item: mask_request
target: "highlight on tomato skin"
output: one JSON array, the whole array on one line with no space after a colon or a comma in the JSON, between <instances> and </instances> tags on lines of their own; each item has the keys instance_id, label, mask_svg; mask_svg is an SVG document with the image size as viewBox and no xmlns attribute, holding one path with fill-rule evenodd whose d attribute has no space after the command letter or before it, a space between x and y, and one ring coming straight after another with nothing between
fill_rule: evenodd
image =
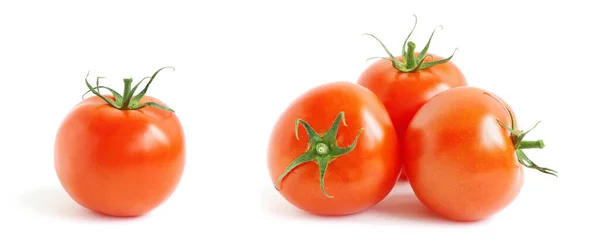
<instances>
[{"instance_id":1,"label":"highlight on tomato skin","mask_svg":"<svg viewBox=\"0 0 600 250\"><path fill-rule=\"evenodd\" d=\"M432 97L448 89L468 85L466 78L458 66L451 62L455 52L445 58L428 52L436 30L442 26L436 27L431 34L429 39L420 52L416 52L416 44L409 40L417 25L416 15L414 25L406 38L399 54L395 56L379 38L371 34L364 34L374 39L377 44L382 47L386 55L370 65L362 72L357 81L359 85L366 87L378 96L388 111L396 129L398 140L403 141L406 129L414 114ZM405 171L402 171L400 180L406 180Z\"/></svg>"},{"instance_id":2,"label":"highlight on tomato skin","mask_svg":"<svg viewBox=\"0 0 600 250\"><path fill-rule=\"evenodd\" d=\"M385 108L378 98L366 88L350 82L333 82L317 86L299 95L285 110L274 125L269 141L267 156L269 173L274 187L290 204L309 213L328 216L339 216L359 213L377 204L391 192L400 174L400 150L393 125Z\"/></svg>"},{"instance_id":3,"label":"highlight on tomato skin","mask_svg":"<svg viewBox=\"0 0 600 250\"><path fill-rule=\"evenodd\" d=\"M71 198L80 205L90 210L103 214L121 217L139 216L148 213L165 202L175 190L183 174L186 154L185 137L182 125L174 111L159 99L146 95L149 87L159 72L170 67L158 69L152 76L141 79L135 86L131 78L124 78L124 93L119 93L111 88L99 84L101 77L96 78L96 86L92 86L86 77L85 81L88 89L94 96L86 98L70 110L60 125L56 135L54 147L54 165L57 176L62 186ZM136 91L146 79L149 79L145 87L136 94ZM101 93L105 89L107 94Z\"/></svg>"},{"instance_id":4,"label":"highlight on tomato skin","mask_svg":"<svg viewBox=\"0 0 600 250\"><path fill-rule=\"evenodd\" d=\"M517 120L511 107L499 97L488 91L470 86L465 86L447 90L432 98L417 112L408 127L403 144L404 165L410 185L418 199L430 210L444 218L457 221L476 221L488 218L504 209L517 197L524 183L524 169L533 169L545 174L556 176L556 171L539 166L526 156L525 151L544 148L543 140L527 141L525 137L530 130L519 130Z\"/></svg>"}]
</instances>

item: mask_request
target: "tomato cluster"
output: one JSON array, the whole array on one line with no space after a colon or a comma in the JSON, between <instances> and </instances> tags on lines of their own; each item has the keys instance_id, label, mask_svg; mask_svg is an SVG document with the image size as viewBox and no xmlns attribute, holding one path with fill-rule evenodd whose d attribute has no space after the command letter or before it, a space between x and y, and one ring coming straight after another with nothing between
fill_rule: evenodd
<instances>
[{"instance_id":1,"label":"tomato cluster","mask_svg":"<svg viewBox=\"0 0 600 250\"><path fill-rule=\"evenodd\" d=\"M420 53L415 51L416 45L410 41L411 31L404 42L401 55L395 57L378 38L370 34L383 48L389 57L381 58L363 71L356 83L336 82L324 84L309 90L293 100L275 124L270 138L268 152L268 170L273 183L282 196L293 205L308 212L321 215L348 215L367 210L381 201L391 192L398 180L406 179L417 197L428 209L445 218L458 221L476 221L492 216L511 203L518 194L523 184L523 166L556 176L555 170L539 167L526 156L523 150L544 147L543 140L527 141L523 139L530 130L524 131L518 129L517 121L510 106L498 96L489 91L469 85L460 69L450 61L454 55L444 58L427 52L435 30Z\"/></svg>"},{"instance_id":2,"label":"tomato cluster","mask_svg":"<svg viewBox=\"0 0 600 250\"><path fill-rule=\"evenodd\" d=\"M538 166L523 153L525 149L544 148L543 140L529 141L523 139L532 130L520 131L512 109L503 99L491 92L468 84L462 72L451 60L455 53L445 58L428 52L435 30L422 50L417 53L415 43L409 41L412 30L404 42L401 55L394 56L376 36L367 34L380 44L388 55L372 64L362 72L356 82L333 82L314 87L298 97L287 107L273 128L268 147L268 170L274 186L285 199L298 208L320 215L348 215L368 210L388 196L398 181L408 181L416 196L428 209L447 219L461 221L475 221L490 217L510 204L518 194L523 184L523 167L556 176L556 171ZM138 216L149 212L167 200L175 190L182 176L186 159L185 137L181 123L174 111L157 98L146 95L148 88L159 72L169 67L164 67L133 85L133 79L125 77L123 94L99 84L100 76L96 80L96 87L85 80L88 90L95 95L83 100L70 111L58 129L54 149L56 174L67 193L80 205L94 211L115 216ZM136 95L139 87L147 78L147 85ZM107 90L110 94L101 94L99 90Z\"/></svg>"}]
</instances>

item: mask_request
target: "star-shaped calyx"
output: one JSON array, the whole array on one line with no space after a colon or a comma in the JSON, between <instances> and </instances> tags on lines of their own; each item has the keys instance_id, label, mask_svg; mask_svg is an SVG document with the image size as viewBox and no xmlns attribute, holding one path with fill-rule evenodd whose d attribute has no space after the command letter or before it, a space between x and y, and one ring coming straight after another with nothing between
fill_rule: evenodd
<instances>
[{"instance_id":1,"label":"star-shaped calyx","mask_svg":"<svg viewBox=\"0 0 600 250\"><path fill-rule=\"evenodd\" d=\"M320 188L322 193L329 198L334 198L325 191L324 183L324 179L329 163L338 157L349 153L356 147L359 137L364 129L362 127L353 140L352 144L346 147L341 147L337 145L336 140L340 123L342 123L347 126L345 119L344 112L340 112L327 132L321 136L305 121L301 119L297 119L295 125L295 135L299 141L298 130L299 125L302 125L305 129L307 133L309 141L309 147L307 151L295 159L284 171L276 181L276 186L294 169L304 163L310 162L314 162L318 164L320 175ZM276 187L278 191L280 189Z\"/></svg>"},{"instance_id":2,"label":"star-shaped calyx","mask_svg":"<svg viewBox=\"0 0 600 250\"><path fill-rule=\"evenodd\" d=\"M514 146L517 157L519 163L528 168L534 169L546 174L552 175L557 177L558 172L554 170L547 168L541 167L536 164L531 160L528 157L524 152L523 149L541 149L545 147L543 140L529 141L523 140L526 135L535 128L540 123L539 121L530 129L526 131L518 131L514 129L515 127L514 114L497 98L486 92L484 94L489 96L493 98L502 105L502 106L509 115L510 123L510 127L497 118L497 122L511 133L511 140Z\"/></svg>"},{"instance_id":3,"label":"star-shaped calyx","mask_svg":"<svg viewBox=\"0 0 600 250\"><path fill-rule=\"evenodd\" d=\"M366 60L377 58L381 58L389 60L398 71L406 73L418 72L437 65L445 63L451 60L458 49L455 49L453 53L449 57L435 61L435 60L427 62L424 60L428 57L433 58L428 52L433 36L438 28L444 28L441 25L436 27L431 34L428 41L417 57L415 52L416 48L416 44L409 40L417 25L417 18L414 14L415 21L412 29L406 38L402 47L402 61L395 57L380 39L374 35L369 33L363 34L374 38L381 45L389 57L373 57Z\"/></svg>"},{"instance_id":4,"label":"star-shaped calyx","mask_svg":"<svg viewBox=\"0 0 600 250\"><path fill-rule=\"evenodd\" d=\"M159 69L150 77L145 77L132 87L133 79L131 78L124 78L124 90L122 95L110 87L99 85L99 80L105 77L96 77L96 87L94 87L88 82L89 71L85 78L85 82L88 89L83 95L82 100L87 93L91 92L102 99L114 108L122 110L137 110L146 107L153 107L172 112L175 112L170 108L154 102L147 102L141 103L142 99L146 94L150 85L160 71L169 68L175 70L173 67L164 67ZM115 100L109 99L100 93L100 89L108 90L113 96ZM137 94L134 94L142 82L147 79L149 80L145 87Z\"/></svg>"}]
</instances>

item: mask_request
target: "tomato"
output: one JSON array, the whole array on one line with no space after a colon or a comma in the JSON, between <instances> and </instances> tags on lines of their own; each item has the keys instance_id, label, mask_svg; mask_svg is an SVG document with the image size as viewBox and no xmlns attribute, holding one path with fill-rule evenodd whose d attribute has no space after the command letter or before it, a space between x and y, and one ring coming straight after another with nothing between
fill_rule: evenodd
<instances>
[{"instance_id":1,"label":"tomato","mask_svg":"<svg viewBox=\"0 0 600 250\"><path fill-rule=\"evenodd\" d=\"M56 135L54 153L55 170L61 184L72 199L85 208L107 215L128 217L142 215L151 211L165 201L174 191L183 173L185 161L185 140L182 126L174 112L158 99L144 95L159 70L150 78L147 85L139 94L132 96L139 84L131 88L132 79L128 78L124 79L127 91L122 95L105 86L92 87L86 80L87 87L96 95L82 101L71 110L61 124ZM99 92L101 88L110 90L113 95L103 95Z\"/></svg>"},{"instance_id":2,"label":"tomato","mask_svg":"<svg viewBox=\"0 0 600 250\"><path fill-rule=\"evenodd\" d=\"M379 39L372 35L368 34L378 41L388 54L390 58L382 58L366 68L358 78L357 83L369 89L377 95L383 103L388 111L396 130L399 141L403 141L406 128L414 115L430 98L443 91L455 87L468 85L466 79L460 69L450 61L454 54L447 58L428 53L429 46L434 33L432 33L428 42L420 53L415 53L416 45L412 42L407 42L411 35L412 30L406 39L402 51L402 56L393 56Z\"/></svg>"},{"instance_id":3,"label":"tomato","mask_svg":"<svg viewBox=\"0 0 600 250\"><path fill-rule=\"evenodd\" d=\"M487 218L500 211L507 206L516 198L523 184L523 166L556 176L556 171L538 166L525 155L523 149L544 148L543 140L525 142L524 137L529 131L518 131L517 121L511 108L499 97L480 88L465 86L447 90L435 96L417 112L407 128L403 143L404 151L404 166L409 182L417 197L425 206L435 213L445 218L458 221L475 221Z\"/></svg>"},{"instance_id":4,"label":"tomato","mask_svg":"<svg viewBox=\"0 0 600 250\"><path fill-rule=\"evenodd\" d=\"M347 82L334 82L315 87L299 96L286 109L280 117L273 128L268 147L268 170L273 183L283 197L293 205L305 211L320 215L347 215L357 213L367 209L378 203L391 192L400 173L400 164L399 143L395 135L395 130L389 116L380 100L369 90L356 84Z\"/></svg>"}]
</instances>

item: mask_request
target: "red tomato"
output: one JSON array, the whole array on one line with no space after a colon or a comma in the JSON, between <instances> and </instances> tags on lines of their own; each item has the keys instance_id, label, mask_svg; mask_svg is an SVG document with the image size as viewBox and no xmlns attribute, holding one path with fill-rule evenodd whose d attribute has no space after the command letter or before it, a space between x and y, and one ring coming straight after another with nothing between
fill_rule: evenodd
<instances>
[{"instance_id":1,"label":"red tomato","mask_svg":"<svg viewBox=\"0 0 600 250\"><path fill-rule=\"evenodd\" d=\"M102 86L94 88L86 81L88 87L96 96L84 100L73 108L62 123L56 136L55 147L55 167L59 180L66 191L77 203L86 208L104 214L116 216L137 216L147 213L161 204L174 192L184 170L185 156L184 134L178 117L158 99L144 95L148 87L158 72L152 76L145 89L137 95L133 96L135 89L131 90L131 79L125 79L126 85L131 91L122 95L112 90L113 95L102 95L98 92L100 88L109 89Z\"/></svg>"},{"instance_id":2,"label":"red tomato","mask_svg":"<svg viewBox=\"0 0 600 250\"><path fill-rule=\"evenodd\" d=\"M529 131L517 131L517 122L510 107L498 97L484 90L473 87L458 87L443 92L434 97L417 112L408 126L403 144L404 150L404 166L410 184L419 200L428 208L442 217L459 221L474 221L484 219L498 212L510 204L519 193L523 183L523 166L535 169L555 176L555 171L540 167L527 158L522 150L530 148L544 148L543 141L524 141L523 138Z\"/></svg>"},{"instance_id":3,"label":"red tomato","mask_svg":"<svg viewBox=\"0 0 600 250\"><path fill-rule=\"evenodd\" d=\"M379 39L373 36L383 47L390 57L380 59L365 69L358 79L357 83L369 89L377 95L386 107L394 125L399 141L403 140L405 131L414 114L432 97L445 90L460 86L466 86L467 82L463 74L457 66L449 61L453 55L445 59L427 52L431 41L432 33L429 41L420 53L415 53L415 43L407 42L413 32L411 31L406 40L402 49L403 56L393 56ZM403 171L401 177L405 177Z\"/></svg>"},{"instance_id":4,"label":"red tomato","mask_svg":"<svg viewBox=\"0 0 600 250\"><path fill-rule=\"evenodd\" d=\"M400 159L398 143L393 125L384 107L378 98L367 89L359 85L346 82L335 82L316 87L299 96L285 111L274 126L268 148L268 165L270 176L275 186L287 201L299 208L312 213L322 215L346 215L360 212L371 207L379 202L391 192L400 173Z\"/></svg>"}]
</instances>

